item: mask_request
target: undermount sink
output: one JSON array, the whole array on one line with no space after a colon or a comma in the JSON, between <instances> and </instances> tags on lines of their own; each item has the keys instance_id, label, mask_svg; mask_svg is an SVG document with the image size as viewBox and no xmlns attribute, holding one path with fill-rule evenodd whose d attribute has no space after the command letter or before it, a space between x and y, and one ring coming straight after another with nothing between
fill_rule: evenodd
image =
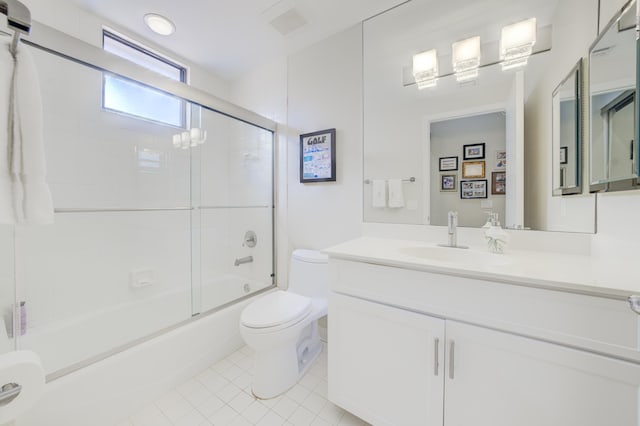
<instances>
[{"instance_id":1,"label":"undermount sink","mask_svg":"<svg viewBox=\"0 0 640 426\"><path fill-rule=\"evenodd\" d=\"M401 253L405 255L423 259L449 263L461 266L504 266L511 263L509 258L503 255L476 250L471 249L467 250L458 248L434 246L414 246L412 247L405 247L398 249Z\"/></svg>"}]
</instances>

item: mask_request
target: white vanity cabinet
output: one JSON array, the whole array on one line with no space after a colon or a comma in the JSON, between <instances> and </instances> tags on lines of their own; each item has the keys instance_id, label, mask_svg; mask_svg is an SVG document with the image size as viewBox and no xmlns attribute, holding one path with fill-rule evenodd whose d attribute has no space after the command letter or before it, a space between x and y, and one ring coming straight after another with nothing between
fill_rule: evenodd
<instances>
[{"instance_id":1,"label":"white vanity cabinet","mask_svg":"<svg viewBox=\"0 0 640 426\"><path fill-rule=\"evenodd\" d=\"M482 304L467 304L471 300L482 300L483 282L426 272L332 259L330 263L331 293L329 303L329 399L374 425L515 426L640 426L640 362L618 356L637 354L632 335L638 336L638 319L623 302L596 297L493 283L504 288L504 299L499 293L492 294L494 306L489 300ZM608 312L599 321L619 328L608 335L605 329L583 328L578 324L582 308L593 309L593 313ZM509 291L522 292L519 304L511 304L496 320L495 311L504 303L510 303ZM563 301L565 311L555 312L554 296ZM540 315L540 328L535 327L535 312ZM539 301L531 291L542 292ZM554 318L545 324L543 318Z\"/></svg>"},{"instance_id":2,"label":"white vanity cabinet","mask_svg":"<svg viewBox=\"0 0 640 426\"><path fill-rule=\"evenodd\" d=\"M329 391L334 401L348 410L374 424L396 426L441 425L443 420L444 364L444 320L339 295L330 295L330 337L329 368L330 374Z\"/></svg>"}]
</instances>

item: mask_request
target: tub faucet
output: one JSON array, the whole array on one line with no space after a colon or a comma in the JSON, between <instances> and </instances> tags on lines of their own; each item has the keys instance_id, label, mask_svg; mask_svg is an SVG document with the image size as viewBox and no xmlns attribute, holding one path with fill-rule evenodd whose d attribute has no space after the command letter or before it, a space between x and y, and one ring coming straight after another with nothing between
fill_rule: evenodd
<instances>
[{"instance_id":1,"label":"tub faucet","mask_svg":"<svg viewBox=\"0 0 640 426\"><path fill-rule=\"evenodd\" d=\"M249 263L253 262L253 257L251 256L248 256L244 257L235 259L234 265L237 266L241 265L242 264Z\"/></svg>"},{"instance_id":2,"label":"tub faucet","mask_svg":"<svg viewBox=\"0 0 640 426\"><path fill-rule=\"evenodd\" d=\"M466 246L461 246L457 244L457 236L458 216L458 212L454 211L448 211L448 218L447 226L448 244L441 244L439 245L445 247L458 248L469 248Z\"/></svg>"}]
</instances>

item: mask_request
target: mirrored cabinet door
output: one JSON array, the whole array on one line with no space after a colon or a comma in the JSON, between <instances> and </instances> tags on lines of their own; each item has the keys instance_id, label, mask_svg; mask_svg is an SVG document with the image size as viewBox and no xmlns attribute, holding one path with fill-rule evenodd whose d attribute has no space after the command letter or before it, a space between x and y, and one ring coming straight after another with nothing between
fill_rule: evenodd
<instances>
[{"instance_id":1,"label":"mirrored cabinet door","mask_svg":"<svg viewBox=\"0 0 640 426\"><path fill-rule=\"evenodd\" d=\"M590 147L590 192L615 191L637 188L638 182L639 158L638 154L637 95L637 47L635 17L636 19L636 0L632 0L611 20L591 47L589 55Z\"/></svg>"},{"instance_id":2,"label":"mirrored cabinet door","mask_svg":"<svg viewBox=\"0 0 640 426\"><path fill-rule=\"evenodd\" d=\"M582 190L581 186L582 174L582 90L582 61L581 59L554 91L552 97L552 111L553 117L552 121L553 135L552 141L553 187L553 196L562 195L580 194Z\"/></svg>"}]
</instances>

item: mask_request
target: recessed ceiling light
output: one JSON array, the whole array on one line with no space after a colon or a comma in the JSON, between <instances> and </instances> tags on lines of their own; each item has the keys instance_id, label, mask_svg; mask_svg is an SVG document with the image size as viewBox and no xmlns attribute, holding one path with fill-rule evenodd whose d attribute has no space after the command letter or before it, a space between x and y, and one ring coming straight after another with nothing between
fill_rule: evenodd
<instances>
[{"instance_id":1,"label":"recessed ceiling light","mask_svg":"<svg viewBox=\"0 0 640 426\"><path fill-rule=\"evenodd\" d=\"M153 31L158 34L163 35L170 35L174 33L176 28L173 22L167 18L161 15L153 13L148 14L144 15L144 20L147 26Z\"/></svg>"}]
</instances>

